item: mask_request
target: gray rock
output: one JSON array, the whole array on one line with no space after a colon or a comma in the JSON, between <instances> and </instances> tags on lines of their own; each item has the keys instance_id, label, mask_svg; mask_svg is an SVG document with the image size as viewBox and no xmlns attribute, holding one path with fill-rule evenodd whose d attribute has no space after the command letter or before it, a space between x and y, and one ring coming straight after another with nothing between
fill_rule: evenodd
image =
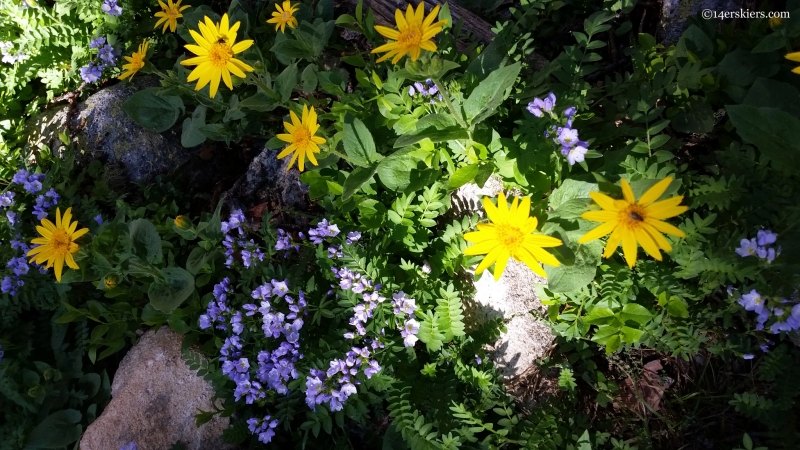
<instances>
[{"instance_id":1,"label":"gray rock","mask_svg":"<svg viewBox=\"0 0 800 450\"><path fill-rule=\"evenodd\" d=\"M687 22L689 18L695 16L705 10L720 12L727 12L738 11L741 9L747 9L756 10L751 0L663 0L662 5L662 12L659 33L662 42L667 45L675 44L687 27ZM706 19L711 20L719 21L719 19ZM748 9L748 5L753 6Z\"/></svg>"},{"instance_id":2,"label":"gray rock","mask_svg":"<svg viewBox=\"0 0 800 450\"><path fill-rule=\"evenodd\" d=\"M229 419L215 416L212 420L198 428L195 424L194 414L199 410L211 411L214 394L212 386L189 369L185 364L181 355L182 336L165 327L158 332L148 331L123 359L112 381L112 400L100 416L87 429L80 442L80 450L116 450L128 442L135 442L140 450L167 450L176 442L182 442L188 450L220 450L233 448L222 441L221 434L229 425Z\"/></svg>"},{"instance_id":3,"label":"gray rock","mask_svg":"<svg viewBox=\"0 0 800 450\"><path fill-rule=\"evenodd\" d=\"M73 138L77 138L79 148L85 151L89 157L101 159L109 163L123 166L127 172L129 179L134 182L146 182L152 180L156 175L168 173L180 167L192 157L193 153L180 145L180 137L174 129L163 133L156 133L145 129L133 122L123 110L122 105L133 93L143 88L157 85L155 78L138 77L132 83L123 82L101 90L75 106L71 112L69 107L55 108L32 120L26 127L29 135L28 144L30 148L40 149L42 145L48 145L54 152L59 149L58 133L69 129L75 131Z\"/></svg>"},{"instance_id":4,"label":"gray rock","mask_svg":"<svg viewBox=\"0 0 800 450\"><path fill-rule=\"evenodd\" d=\"M546 284L545 280L534 273L525 264L511 259L499 281L495 281L493 276L487 271L474 285L476 291L473 301L465 302L466 316L480 323L497 318L502 317L507 329L489 350L489 357L507 379L517 378L535 365L537 359L541 357L552 344L554 337L548 324L539 318L545 310L536 295L534 288L534 284ZM482 189L473 184L468 184L457 190L455 203L463 208L483 214L483 209L480 205L482 196L495 197L503 188L501 180L490 178Z\"/></svg>"}]
</instances>

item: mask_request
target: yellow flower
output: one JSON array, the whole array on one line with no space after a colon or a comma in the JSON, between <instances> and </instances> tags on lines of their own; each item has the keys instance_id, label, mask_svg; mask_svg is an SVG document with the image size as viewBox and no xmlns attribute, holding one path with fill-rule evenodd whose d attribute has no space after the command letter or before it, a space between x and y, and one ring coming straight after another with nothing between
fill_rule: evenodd
<instances>
[{"instance_id":1,"label":"yellow flower","mask_svg":"<svg viewBox=\"0 0 800 450\"><path fill-rule=\"evenodd\" d=\"M770 27L774 30L778 29L782 27L784 23L783 19L779 17L773 17L769 19L769 23Z\"/></svg>"},{"instance_id":2,"label":"yellow flower","mask_svg":"<svg viewBox=\"0 0 800 450\"><path fill-rule=\"evenodd\" d=\"M277 11L272 13L272 18L267 21L267 23L274 23L276 31L280 28L280 32L284 33L287 25L291 28L295 28L298 24L298 20L294 17L294 13L298 11L297 5L292 5L290 0L285 0L283 3L283 7L277 4L275 6Z\"/></svg>"},{"instance_id":3,"label":"yellow flower","mask_svg":"<svg viewBox=\"0 0 800 450\"><path fill-rule=\"evenodd\" d=\"M287 168L287 170L293 166L296 160L298 161L299 170L303 172L306 156L313 165L319 165L314 154L320 152L319 145L323 144L327 141L322 137L315 135L320 126L317 122L317 115L313 107L309 111L308 106L304 105L302 115L302 122L292 110L290 113L292 123L284 122L284 124L287 134L278 134L277 138L290 144L277 156L279 160L293 153L292 158Z\"/></svg>"},{"instance_id":4,"label":"yellow flower","mask_svg":"<svg viewBox=\"0 0 800 450\"><path fill-rule=\"evenodd\" d=\"M145 64L144 60L149 46L149 42L145 41L139 46L138 51L133 53L131 57L123 56L129 63L122 66L125 72L118 77L121 81L129 77L132 79L133 75L139 71Z\"/></svg>"},{"instance_id":5,"label":"yellow flower","mask_svg":"<svg viewBox=\"0 0 800 450\"><path fill-rule=\"evenodd\" d=\"M72 255L79 250L79 245L74 242L88 232L88 227L76 231L77 222L71 223L71 208L67 209L62 217L59 209L57 208L55 225L49 220L45 218L41 220L42 226L36 226L37 230L42 237L36 238L30 242L37 245L26 254L31 257L30 261L39 264L47 262L46 268L54 267L56 279L60 282L64 263L73 269L79 269Z\"/></svg>"},{"instance_id":6,"label":"yellow flower","mask_svg":"<svg viewBox=\"0 0 800 450\"><path fill-rule=\"evenodd\" d=\"M153 28L157 28L163 21L163 25L162 34L165 33L167 28L169 27L171 32L175 32L177 27L177 19L183 17L181 13L182 11L191 7L190 5L181 6L180 4L182 0L178 0L175 4L172 0L168 0L168 5L161 0L158 0L159 5L162 7L163 11L156 12L154 16L160 18Z\"/></svg>"},{"instance_id":7,"label":"yellow flower","mask_svg":"<svg viewBox=\"0 0 800 450\"><path fill-rule=\"evenodd\" d=\"M210 98L215 97L221 78L229 89L233 89L231 73L241 78L246 78L245 72L252 72L254 68L233 56L246 50L253 44L253 40L246 40L236 43L236 36L241 22L236 23L229 27L229 20L227 14L222 17L220 25L215 24L208 16L204 18L205 22L198 22L199 33L193 30L189 30L197 45L188 44L184 47L198 56L181 61L181 65L190 66L194 65L198 66L188 75L187 82L198 81L195 90L199 90L210 83Z\"/></svg>"},{"instance_id":8,"label":"yellow flower","mask_svg":"<svg viewBox=\"0 0 800 450\"><path fill-rule=\"evenodd\" d=\"M657 260L662 260L659 248L668 252L673 249L662 233L680 237L686 237L682 230L662 220L674 217L687 211L688 207L679 205L684 196L676 196L660 201L656 201L665 191L672 181L670 176L653 185L637 202L629 183L624 179L620 180L624 199L617 200L598 192L590 192L590 197L603 209L599 211L587 211L580 216L586 220L605 223L596 227L579 239L578 243L586 243L600 238L611 233L606 245L603 257L610 257L621 242L626 262L632 269L637 259L637 242L650 255Z\"/></svg>"},{"instance_id":9,"label":"yellow flower","mask_svg":"<svg viewBox=\"0 0 800 450\"><path fill-rule=\"evenodd\" d=\"M104 287L107 289L111 289L117 286L119 279L119 277L115 274L109 274L104 277Z\"/></svg>"},{"instance_id":10,"label":"yellow flower","mask_svg":"<svg viewBox=\"0 0 800 450\"><path fill-rule=\"evenodd\" d=\"M791 61L800 62L800 52L794 52L785 55L785 58L791 60ZM800 74L800 65L791 71L797 74Z\"/></svg>"},{"instance_id":11,"label":"yellow flower","mask_svg":"<svg viewBox=\"0 0 800 450\"><path fill-rule=\"evenodd\" d=\"M476 274L480 274L495 262L494 279L499 280L510 257L523 262L537 274L547 277L539 262L554 266L560 266L559 260L542 248L562 246L562 241L553 237L533 233L538 225L537 219L529 216L531 202L530 197L515 198L509 207L502 191L498 197L497 207L487 198L483 199L484 208L491 223L477 225L479 231L464 234L464 240L475 243L464 251L464 255L487 255L476 269Z\"/></svg>"},{"instance_id":12,"label":"yellow flower","mask_svg":"<svg viewBox=\"0 0 800 450\"><path fill-rule=\"evenodd\" d=\"M372 53L389 52L376 61L381 62L393 56L392 63L396 64L404 55L409 54L414 61L418 59L422 50L437 52L437 47L431 39L443 29L446 21L433 22L438 14L440 6L436 6L426 18L424 18L424 2L420 2L415 12L412 6L408 4L405 17L399 9L395 11L395 16L398 30L382 26L375 26L375 30L392 41L372 50Z\"/></svg>"}]
</instances>

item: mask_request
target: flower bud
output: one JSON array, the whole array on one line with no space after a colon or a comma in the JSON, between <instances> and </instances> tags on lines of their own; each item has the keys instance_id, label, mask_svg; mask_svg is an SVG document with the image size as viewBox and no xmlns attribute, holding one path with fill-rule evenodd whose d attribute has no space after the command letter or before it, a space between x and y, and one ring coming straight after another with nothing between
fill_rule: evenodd
<instances>
[{"instance_id":1,"label":"flower bud","mask_svg":"<svg viewBox=\"0 0 800 450\"><path fill-rule=\"evenodd\" d=\"M776 30L782 28L784 24L784 20L782 18L778 17L773 17L769 19L769 25L771 29Z\"/></svg>"},{"instance_id":2,"label":"flower bud","mask_svg":"<svg viewBox=\"0 0 800 450\"><path fill-rule=\"evenodd\" d=\"M175 217L174 222L175 226L179 228L179 229L186 230L192 227L191 221L189 219L182 215L177 215L179 216Z\"/></svg>"},{"instance_id":3,"label":"flower bud","mask_svg":"<svg viewBox=\"0 0 800 450\"><path fill-rule=\"evenodd\" d=\"M111 289L117 286L119 279L118 275L113 273L105 276L103 280L104 286L107 289Z\"/></svg>"}]
</instances>

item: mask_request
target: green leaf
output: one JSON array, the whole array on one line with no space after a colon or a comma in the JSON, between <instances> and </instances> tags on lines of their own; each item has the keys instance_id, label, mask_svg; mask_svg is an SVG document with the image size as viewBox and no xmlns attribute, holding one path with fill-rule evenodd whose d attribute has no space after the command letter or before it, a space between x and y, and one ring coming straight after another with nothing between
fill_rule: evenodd
<instances>
[{"instance_id":1,"label":"green leaf","mask_svg":"<svg viewBox=\"0 0 800 450\"><path fill-rule=\"evenodd\" d=\"M800 91L795 87L788 83L778 81L774 79L758 78L750 88L742 104L757 107L762 107L777 108L794 116L800 118L800 102L795 101L800 95Z\"/></svg>"},{"instance_id":2,"label":"green leaf","mask_svg":"<svg viewBox=\"0 0 800 450\"><path fill-rule=\"evenodd\" d=\"M318 79L317 75L318 71L316 64L309 64L303 71L301 77L303 83L302 88L303 92L309 94L315 91L317 87L318 83Z\"/></svg>"},{"instance_id":3,"label":"green leaf","mask_svg":"<svg viewBox=\"0 0 800 450\"><path fill-rule=\"evenodd\" d=\"M412 171L417 167L417 160L407 155L397 157L391 157L383 159L378 165L377 169L377 173L380 180L390 191L403 191L411 184L411 180Z\"/></svg>"},{"instance_id":4,"label":"green leaf","mask_svg":"<svg viewBox=\"0 0 800 450\"><path fill-rule=\"evenodd\" d=\"M549 206L554 210L558 209L563 204L572 199L579 198L589 198L589 191L598 191L598 185L595 183L591 183L570 179L564 181L560 187L553 191L549 198Z\"/></svg>"},{"instance_id":5,"label":"green leaf","mask_svg":"<svg viewBox=\"0 0 800 450\"><path fill-rule=\"evenodd\" d=\"M421 141L426 138L431 140L433 143L451 141L451 140L468 139L469 135L465 129L455 126L441 130L437 130L433 127L428 128L416 134L410 135L404 135L399 137L394 144L394 148L399 148L409 146Z\"/></svg>"},{"instance_id":6,"label":"green leaf","mask_svg":"<svg viewBox=\"0 0 800 450\"><path fill-rule=\"evenodd\" d=\"M479 84L465 101L463 107L467 122L474 126L493 114L498 106L508 97L511 88L516 80L521 68L521 63L516 63L496 70L483 80Z\"/></svg>"},{"instance_id":7,"label":"green leaf","mask_svg":"<svg viewBox=\"0 0 800 450\"><path fill-rule=\"evenodd\" d=\"M363 185L372 179L377 170L377 163L367 168L358 167L353 170L348 176L343 185L343 189L342 200L347 200Z\"/></svg>"},{"instance_id":8,"label":"green leaf","mask_svg":"<svg viewBox=\"0 0 800 450\"><path fill-rule=\"evenodd\" d=\"M281 73L275 80L275 90L280 96L281 102L285 104L291 97L294 88L297 84L298 70L297 64L295 63L290 65L285 69Z\"/></svg>"},{"instance_id":9,"label":"green leaf","mask_svg":"<svg viewBox=\"0 0 800 450\"><path fill-rule=\"evenodd\" d=\"M710 105L703 99L694 97L686 104L681 106L679 112L672 119L672 126L677 131L685 133L707 133L713 130L714 115ZM657 147L651 145L653 149Z\"/></svg>"},{"instance_id":10,"label":"green leaf","mask_svg":"<svg viewBox=\"0 0 800 450\"><path fill-rule=\"evenodd\" d=\"M305 58L310 59L314 57L313 50L304 43L297 40L285 38L287 39L280 40L276 39L276 43L270 48L270 51L276 54L284 57L288 59L299 58Z\"/></svg>"},{"instance_id":11,"label":"green leaf","mask_svg":"<svg viewBox=\"0 0 800 450\"><path fill-rule=\"evenodd\" d=\"M633 321L643 325L649 321L652 317L652 315L648 309L641 305L634 303L627 303L623 308L620 314L620 318L624 321Z\"/></svg>"},{"instance_id":12,"label":"green leaf","mask_svg":"<svg viewBox=\"0 0 800 450\"><path fill-rule=\"evenodd\" d=\"M181 143L183 147L188 148L202 144L206 140L206 136L200 129L205 126L206 107L200 104L194 111L191 118L186 118L183 123L181 138Z\"/></svg>"},{"instance_id":13,"label":"green leaf","mask_svg":"<svg viewBox=\"0 0 800 450\"><path fill-rule=\"evenodd\" d=\"M72 409L66 409L54 413L48 416L31 431L26 442L27 447L32 448L54 449L64 447L76 441L81 437L82 429L80 422L82 418L80 411Z\"/></svg>"},{"instance_id":14,"label":"green leaf","mask_svg":"<svg viewBox=\"0 0 800 450\"><path fill-rule=\"evenodd\" d=\"M739 47L737 50L726 54L722 61L717 66L717 72L733 85L742 86L749 86L759 77L769 78L776 74L780 69L780 56L775 53L754 53Z\"/></svg>"},{"instance_id":15,"label":"green leaf","mask_svg":"<svg viewBox=\"0 0 800 450\"><path fill-rule=\"evenodd\" d=\"M597 307L597 306L592 309L590 313L584 317L584 322L591 324L605 324L614 318L614 313L610 308L606 307Z\"/></svg>"},{"instance_id":16,"label":"green leaf","mask_svg":"<svg viewBox=\"0 0 800 450\"><path fill-rule=\"evenodd\" d=\"M135 93L127 100L123 103L122 108L134 122L146 129L160 133L170 129L176 122L184 107L180 97L167 95L157 95L159 88L148 88Z\"/></svg>"},{"instance_id":17,"label":"green leaf","mask_svg":"<svg viewBox=\"0 0 800 450\"><path fill-rule=\"evenodd\" d=\"M148 295L150 300L150 304L156 309L165 313L170 313L192 294L195 288L194 278L191 273L183 269L175 267L167 267L160 271L166 281L165 283L153 282L148 290Z\"/></svg>"},{"instance_id":18,"label":"green leaf","mask_svg":"<svg viewBox=\"0 0 800 450\"><path fill-rule=\"evenodd\" d=\"M422 315L422 319L419 328L418 336L419 340L425 343L429 352L436 351L442 348L444 336L438 328L438 321L431 311L427 311L427 315Z\"/></svg>"},{"instance_id":19,"label":"green leaf","mask_svg":"<svg viewBox=\"0 0 800 450\"><path fill-rule=\"evenodd\" d=\"M268 112L277 108L280 104L276 99L264 92L257 92L257 93L240 101L239 108L262 112Z\"/></svg>"},{"instance_id":20,"label":"green leaf","mask_svg":"<svg viewBox=\"0 0 800 450\"><path fill-rule=\"evenodd\" d=\"M781 49L786 47L786 38L783 33L777 32L766 35L752 50L752 53L756 54L759 53L766 53Z\"/></svg>"},{"instance_id":21,"label":"green leaf","mask_svg":"<svg viewBox=\"0 0 800 450\"><path fill-rule=\"evenodd\" d=\"M377 161L382 157L377 153L375 144L371 133L362 121L350 114L346 114L343 131L344 135L342 140L345 152L352 162L366 168L372 163Z\"/></svg>"},{"instance_id":22,"label":"green leaf","mask_svg":"<svg viewBox=\"0 0 800 450\"><path fill-rule=\"evenodd\" d=\"M461 167L455 171L448 182L448 189L457 189L473 180L478 174L479 170L479 164L476 163Z\"/></svg>"},{"instance_id":23,"label":"green leaf","mask_svg":"<svg viewBox=\"0 0 800 450\"><path fill-rule=\"evenodd\" d=\"M187 259L186 266L186 270L193 275L196 275L209 259L213 254L213 250L210 252L200 247L194 247Z\"/></svg>"},{"instance_id":24,"label":"green leaf","mask_svg":"<svg viewBox=\"0 0 800 450\"><path fill-rule=\"evenodd\" d=\"M632 344L639 342L644 333L643 331L633 328L626 326L620 327L620 331L622 338L623 342L627 343Z\"/></svg>"},{"instance_id":25,"label":"green leaf","mask_svg":"<svg viewBox=\"0 0 800 450\"><path fill-rule=\"evenodd\" d=\"M129 222L130 246L130 252L151 263L157 263L163 259L161 240L155 226L149 221L145 219L137 219Z\"/></svg>"},{"instance_id":26,"label":"green leaf","mask_svg":"<svg viewBox=\"0 0 800 450\"><path fill-rule=\"evenodd\" d=\"M761 153L785 170L796 170L800 164L800 120L776 108L757 107L744 105L726 107L732 122L740 136L746 141L756 145Z\"/></svg>"}]
</instances>

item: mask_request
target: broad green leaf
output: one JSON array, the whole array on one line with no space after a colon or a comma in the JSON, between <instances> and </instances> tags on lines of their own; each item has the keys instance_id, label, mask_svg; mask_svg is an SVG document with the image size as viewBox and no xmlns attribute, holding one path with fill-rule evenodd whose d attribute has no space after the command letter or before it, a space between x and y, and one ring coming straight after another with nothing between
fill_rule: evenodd
<instances>
[{"instance_id":1,"label":"broad green leaf","mask_svg":"<svg viewBox=\"0 0 800 450\"><path fill-rule=\"evenodd\" d=\"M794 86L788 83L778 81L774 79L758 78L750 88L744 100L743 104L756 107L760 107L777 108L794 116L800 118L800 104L797 100L800 96L800 91Z\"/></svg>"},{"instance_id":2,"label":"broad green leaf","mask_svg":"<svg viewBox=\"0 0 800 450\"><path fill-rule=\"evenodd\" d=\"M732 52L726 54L722 61L717 66L717 72L725 78L732 84L739 86L749 86L759 77L769 78L776 74L780 69L780 63L781 57L774 53L753 53L740 47Z\"/></svg>"},{"instance_id":3,"label":"broad green leaf","mask_svg":"<svg viewBox=\"0 0 800 450\"><path fill-rule=\"evenodd\" d=\"M362 167L367 167L372 163L377 161L382 157L377 153L376 148L372 135L369 130L361 120L347 113L345 120L343 131L344 135L342 140L345 152L350 160L354 163Z\"/></svg>"},{"instance_id":4,"label":"broad green leaf","mask_svg":"<svg viewBox=\"0 0 800 450\"><path fill-rule=\"evenodd\" d=\"M268 112L277 108L280 104L277 100L266 93L262 92L257 92L257 93L240 101L239 107L245 109L262 112Z\"/></svg>"},{"instance_id":5,"label":"broad green leaf","mask_svg":"<svg viewBox=\"0 0 800 450\"><path fill-rule=\"evenodd\" d=\"M412 157L405 155L405 156L385 158L379 162L377 169L377 173L380 180L389 190L396 191L403 191L411 184L412 178L412 171L417 167L417 161Z\"/></svg>"},{"instance_id":6,"label":"broad green leaf","mask_svg":"<svg viewBox=\"0 0 800 450\"><path fill-rule=\"evenodd\" d=\"M355 168L348 176L343 185L343 189L342 200L347 200L364 184L371 180L377 169L378 164L374 164L366 168L360 167Z\"/></svg>"},{"instance_id":7,"label":"broad green leaf","mask_svg":"<svg viewBox=\"0 0 800 450\"><path fill-rule=\"evenodd\" d=\"M80 411L73 409L65 409L49 415L30 432L26 444L28 448L54 449L64 447L76 441L81 437L82 431L82 427L80 423L82 416Z\"/></svg>"},{"instance_id":8,"label":"broad green leaf","mask_svg":"<svg viewBox=\"0 0 800 450\"><path fill-rule=\"evenodd\" d=\"M755 144L762 153L779 166L786 170L796 170L800 165L800 120L777 108L759 107L744 105L726 106L732 122L738 133L745 141Z\"/></svg>"},{"instance_id":9,"label":"broad green leaf","mask_svg":"<svg viewBox=\"0 0 800 450\"><path fill-rule=\"evenodd\" d=\"M448 182L448 189L457 189L473 180L478 174L479 170L479 164L476 163L461 167L455 171L451 177Z\"/></svg>"},{"instance_id":10,"label":"broad green leaf","mask_svg":"<svg viewBox=\"0 0 800 450\"><path fill-rule=\"evenodd\" d=\"M620 328L622 339L625 343L633 344L639 342L644 333L643 331L633 328L626 326Z\"/></svg>"},{"instance_id":11,"label":"broad green leaf","mask_svg":"<svg viewBox=\"0 0 800 450\"><path fill-rule=\"evenodd\" d=\"M590 313L584 317L584 321L591 324L604 324L608 322L614 318L614 313L610 308L606 307L597 307L597 306L592 309Z\"/></svg>"},{"instance_id":12,"label":"broad green leaf","mask_svg":"<svg viewBox=\"0 0 800 450\"><path fill-rule=\"evenodd\" d=\"M180 97L167 95L157 95L159 88L148 88L135 93L123 103L122 108L132 120L144 128L160 133L170 129L176 122L184 108L183 103Z\"/></svg>"},{"instance_id":13,"label":"broad green leaf","mask_svg":"<svg viewBox=\"0 0 800 450\"><path fill-rule=\"evenodd\" d=\"M620 313L620 318L624 321L628 321L628 320L636 322L642 325L648 322L652 317L652 315L648 309L641 305L634 303L629 303L624 306L622 311Z\"/></svg>"},{"instance_id":14,"label":"broad green leaf","mask_svg":"<svg viewBox=\"0 0 800 450\"><path fill-rule=\"evenodd\" d=\"M428 139L435 143L469 138L467 131L457 126L453 126L442 130L437 130L432 127L413 135L404 135L399 137L394 144L394 148L399 148L409 146L417 143L427 138Z\"/></svg>"},{"instance_id":15,"label":"broad green leaf","mask_svg":"<svg viewBox=\"0 0 800 450\"><path fill-rule=\"evenodd\" d=\"M508 97L511 88L516 80L521 68L521 63L516 63L509 66L503 67L493 72L481 82L479 84L465 101L463 107L467 122L472 126L474 126L493 114L498 106Z\"/></svg>"},{"instance_id":16,"label":"broad green leaf","mask_svg":"<svg viewBox=\"0 0 800 450\"><path fill-rule=\"evenodd\" d=\"M589 198L589 191L599 191L597 183L589 183L572 179L568 179L563 182L561 186L555 190L553 192L549 197L549 205L553 210L557 209L563 204L571 199L580 198Z\"/></svg>"},{"instance_id":17,"label":"broad green leaf","mask_svg":"<svg viewBox=\"0 0 800 450\"><path fill-rule=\"evenodd\" d=\"M135 219L129 223L130 247L130 252L151 263L157 263L163 258L161 239L154 225L149 221L145 219Z\"/></svg>"},{"instance_id":18,"label":"broad green leaf","mask_svg":"<svg viewBox=\"0 0 800 450\"><path fill-rule=\"evenodd\" d=\"M704 99L698 98L693 98L686 104L681 106L678 113L672 119L672 126L677 131L685 133L706 133L711 132L713 128L714 116L710 106ZM651 148L657 148L657 146L652 146L651 142Z\"/></svg>"},{"instance_id":19,"label":"broad green leaf","mask_svg":"<svg viewBox=\"0 0 800 450\"><path fill-rule=\"evenodd\" d=\"M195 288L194 278L191 273L183 269L175 267L168 267L161 270L161 274L165 277L165 283L157 282L153 282L148 290L148 295L150 300L150 304L156 309L165 313L170 313L192 294Z\"/></svg>"},{"instance_id":20,"label":"broad green leaf","mask_svg":"<svg viewBox=\"0 0 800 450\"><path fill-rule=\"evenodd\" d=\"M181 143L183 147L188 148L202 144L206 138L205 134L202 133L201 128L205 126L206 106L200 105L194 111L191 118L186 118L183 123L181 138Z\"/></svg>"},{"instance_id":21,"label":"broad green leaf","mask_svg":"<svg viewBox=\"0 0 800 450\"><path fill-rule=\"evenodd\" d=\"M282 104L288 102L294 89L297 84L298 70L297 64L294 63L285 68L275 80L275 90L280 96Z\"/></svg>"}]
</instances>

